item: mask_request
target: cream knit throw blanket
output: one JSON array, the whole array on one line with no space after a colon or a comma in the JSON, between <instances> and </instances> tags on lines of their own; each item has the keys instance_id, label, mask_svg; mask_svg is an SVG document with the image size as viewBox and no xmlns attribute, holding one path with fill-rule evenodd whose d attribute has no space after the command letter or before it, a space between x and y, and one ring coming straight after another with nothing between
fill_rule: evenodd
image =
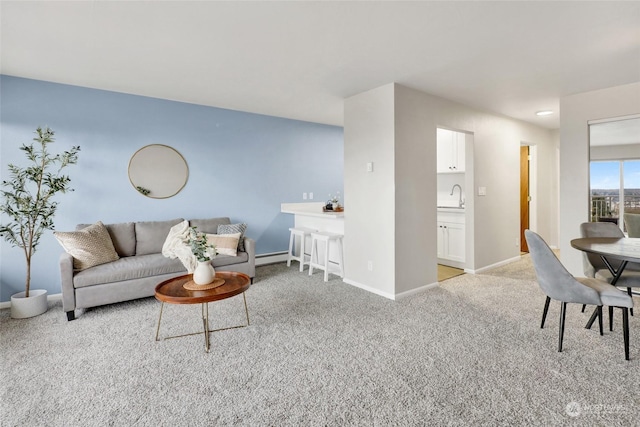
<instances>
[{"instance_id":1,"label":"cream knit throw blanket","mask_svg":"<svg viewBox=\"0 0 640 427\"><path fill-rule=\"evenodd\" d=\"M197 265L197 259L193 254L187 242L189 235L189 222L186 220L171 228L162 249L162 253L164 256L172 259L179 258L189 273L193 273Z\"/></svg>"}]
</instances>

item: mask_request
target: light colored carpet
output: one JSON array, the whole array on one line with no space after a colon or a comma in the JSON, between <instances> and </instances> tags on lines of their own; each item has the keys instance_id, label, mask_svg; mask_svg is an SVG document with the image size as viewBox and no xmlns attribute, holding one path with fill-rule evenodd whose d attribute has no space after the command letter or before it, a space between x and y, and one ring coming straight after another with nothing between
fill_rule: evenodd
<instances>
[{"instance_id":1,"label":"light colored carpet","mask_svg":"<svg viewBox=\"0 0 640 427\"><path fill-rule=\"evenodd\" d=\"M246 292L252 326L213 334L211 353L203 353L203 335L154 342L160 303L152 298L88 310L68 323L58 301L38 319L11 320L7 309L0 312L1 426L185 426L234 425L259 426L299 425L324 426L351 425L375 426L454 425L640 425L640 319L631 317L631 361L624 361L620 314L616 312L615 330L602 336L583 327L591 313L581 313L578 305L569 306L563 353L557 353L559 303L551 305L546 329L538 328L545 298L532 279L531 263L526 255L521 261L486 274L457 276L438 287L400 301L391 301L343 283L335 275L325 284L321 272L310 277L282 264L258 267L256 283ZM166 305L161 335L198 331L201 327L200 306ZM210 305L213 327L242 324L244 313L241 296Z\"/></svg>"}]
</instances>

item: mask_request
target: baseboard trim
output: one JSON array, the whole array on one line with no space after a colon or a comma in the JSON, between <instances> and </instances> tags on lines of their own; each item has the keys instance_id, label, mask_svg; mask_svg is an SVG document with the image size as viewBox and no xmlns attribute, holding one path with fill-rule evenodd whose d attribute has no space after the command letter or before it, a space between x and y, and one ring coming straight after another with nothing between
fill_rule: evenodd
<instances>
[{"instance_id":1,"label":"baseboard trim","mask_svg":"<svg viewBox=\"0 0 640 427\"><path fill-rule=\"evenodd\" d=\"M399 300L407 298L416 294L422 293L426 291L434 288L439 286L438 282L437 282L429 284L425 285L424 285L417 288L406 291L400 293L395 295L395 300Z\"/></svg>"},{"instance_id":2,"label":"baseboard trim","mask_svg":"<svg viewBox=\"0 0 640 427\"><path fill-rule=\"evenodd\" d=\"M474 274L479 274L489 270L509 264L520 260L522 256L517 256L512 258L504 260L494 264L480 268L475 270L469 269L464 269L465 273Z\"/></svg>"},{"instance_id":3,"label":"baseboard trim","mask_svg":"<svg viewBox=\"0 0 640 427\"><path fill-rule=\"evenodd\" d=\"M343 278L343 282L356 287L383 297L388 299L395 300L395 296L394 295L380 290L349 279Z\"/></svg>"},{"instance_id":4,"label":"baseboard trim","mask_svg":"<svg viewBox=\"0 0 640 427\"><path fill-rule=\"evenodd\" d=\"M343 282L356 287L394 301L400 300L436 287L438 286L438 282L425 285L415 289L410 290L396 294L391 294L369 286L349 279L343 279Z\"/></svg>"}]
</instances>

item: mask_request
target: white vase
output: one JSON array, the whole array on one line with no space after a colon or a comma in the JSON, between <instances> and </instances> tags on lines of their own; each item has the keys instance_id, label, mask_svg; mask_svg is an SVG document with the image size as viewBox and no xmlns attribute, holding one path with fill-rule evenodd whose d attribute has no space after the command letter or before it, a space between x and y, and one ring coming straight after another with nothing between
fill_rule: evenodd
<instances>
[{"instance_id":1,"label":"white vase","mask_svg":"<svg viewBox=\"0 0 640 427\"><path fill-rule=\"evenodd\" d=\"M35 289L37 290L30 290L29 297L25 297L25 292L20 292L11 296L11 317L15 319L26 318L33 317L42 314L47 311L48 307L47 302L47 291L45 290Z\"/></svg>"},{"instance_id":2,"label":"white vase","mask_svg":"<svg viewBox=\"0 0 640 427\"><path fill-rule=\"evenodd\" d=\"M215 275L215 271L210 261L198 261L198 264L193 274L193 280L196 284L200 285L204 285L213 282Z\"/></svg>"}]
</instances>

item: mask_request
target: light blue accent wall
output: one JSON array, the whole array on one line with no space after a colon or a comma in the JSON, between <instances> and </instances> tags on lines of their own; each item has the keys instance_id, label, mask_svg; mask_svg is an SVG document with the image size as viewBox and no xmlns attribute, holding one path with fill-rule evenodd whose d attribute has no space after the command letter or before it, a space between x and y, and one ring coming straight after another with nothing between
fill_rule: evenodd
<instances>
[{"instance_id":1,"label":"light blue accent wall","mask_svg":"<svg viewBox=\"0 0 640 427\"><path fill-rule=\"evenodd\" d=\"M24 164L24 153L17 147L31 141L38 126L50 126L57 135L51 150L58 152L76 145L81 146L78 165L67 167L75 192L57 196L60 203L55 220L56 230L72 231L78 223L139 221L181 218L189 219L228 216L232 222L247 222L247 235L256 240L257 255L286 251L288 247L289 227L293 225L292 215L279 213L282 202L302 202L302 192L314 192L314 201L325 201L329 193L343 192L343 129L339 127L132 95L1 75L0 80L0 160L2 181L8 179L7 163ZM176 196L165 199L153 199L142 196L130 184L127 171L129 160L138 149L149 144L165 144L178 150L188 162L189 178L184 189ZM47 289L51 295L61 293L58 262L62 249L51 232L47 232L33 259L32 289ZM24 290L25 266L23 253L2 240L0 244L0 301L8 301L12 294Z\"/></svg>"}]
</instances>

